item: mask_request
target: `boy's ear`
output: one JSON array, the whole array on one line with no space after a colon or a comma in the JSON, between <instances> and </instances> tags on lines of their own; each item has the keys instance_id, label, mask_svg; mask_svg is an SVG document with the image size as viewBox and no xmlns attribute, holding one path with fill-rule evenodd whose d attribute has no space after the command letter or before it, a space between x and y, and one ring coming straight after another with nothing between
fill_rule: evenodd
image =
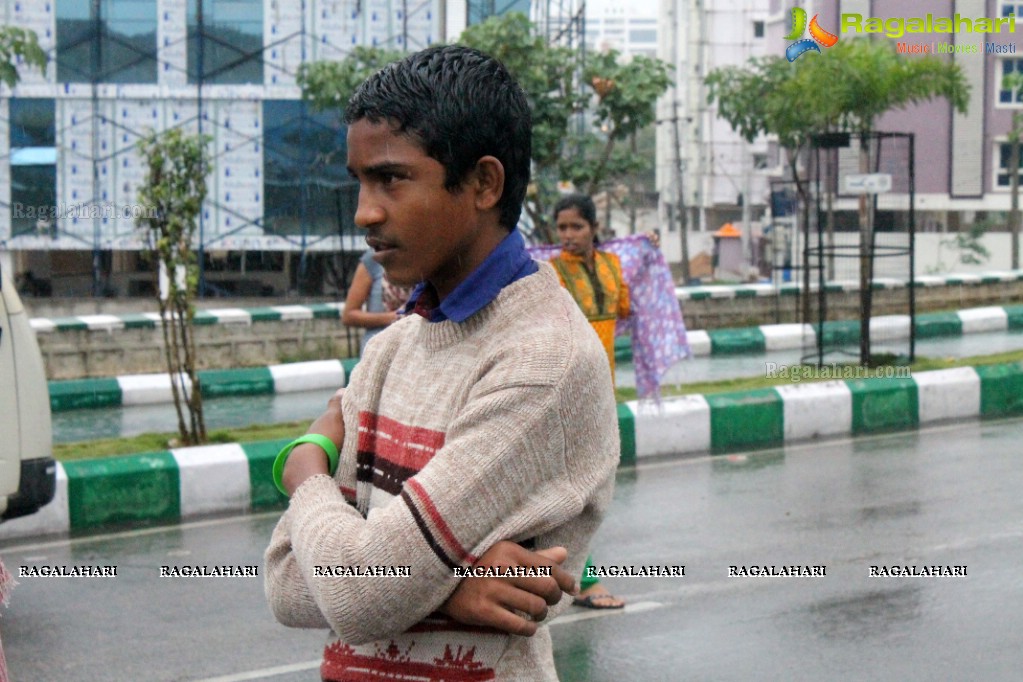
<instances>
[{"instance_id":1,"label":"boy's ear","mask_svg":"<svg viewBox=\"0 0 1023 682\"><path fill-rule=\"evenodd\" d=\"M494 208L502 198L505 179L505 172L502 163L495 157L487 155L479 159L473 172L474 176L474 190L476 194L475 205L478 210L488 210Z\"/></svg>"}]
</instances>

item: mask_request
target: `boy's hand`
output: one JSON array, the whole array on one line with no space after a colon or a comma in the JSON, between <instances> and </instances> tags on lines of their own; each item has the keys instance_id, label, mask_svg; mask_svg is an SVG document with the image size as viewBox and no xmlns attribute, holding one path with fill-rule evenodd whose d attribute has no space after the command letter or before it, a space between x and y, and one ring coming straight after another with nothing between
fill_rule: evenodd
<instances>
[{"instance_id":1,"label":"boy's hand","mask_svg":"<svg viewBox=\"0 0 1023 682\"><path fill-rule=\"evenodd\" d=\"M511 541L500 541L486 551L473 566L480 567L551 567L551 577L464 577L455 591L441 607L441 612L464 624L488 627L519 636L532 636L537 630L537 624L546 618L549 605L557 604L564 593L575 594L578 588L575 578L561 567L568 553L562 546L532 552ZM529 619L515 612L525 612Z\"/></svg>"},{"instance_id":2,"label":"boy's hand","mask_svg":"<svg viewBox=\"0 0 1023 682\"><path fill-rule=\"evenodd\" d=\"M282 482L290 497L307 478L315 475L329 473L327 455L317 444L304 443L295 447L288 456L282 475ZM310 425L306 433L317 433L328 437L340 448L344 438L344 427L341 406L344 388L340 388L329 400L327 410Z\"/></svg>"}]
</instances>

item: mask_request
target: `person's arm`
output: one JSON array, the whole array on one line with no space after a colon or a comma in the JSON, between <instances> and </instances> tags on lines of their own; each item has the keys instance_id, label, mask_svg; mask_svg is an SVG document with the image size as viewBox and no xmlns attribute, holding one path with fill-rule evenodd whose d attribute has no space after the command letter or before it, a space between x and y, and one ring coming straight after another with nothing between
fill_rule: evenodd
<instances>
[{"instance_id":1,"label":"person's arm","mask_svg":"<svg viewBox=\"0 0 1023 682\"><path fill-rule=\"evenodd\" d=\"M539 623L546 619L550 607L558 604L564 594L578 594L578 585L573 575L560 566L568 557L565 547L554 547L533 552L511 541L500 541L487 550L473 567L520 567L527 568L550 567L552 577L463 577L452 595L439 607L441 612L462 624L485 627L520 636L532 636L536 631ZM516 612L528 614L528 619Z\"/></svg>"},{"instance_id":2,"label":"person's arm","mask_svg":"<svg viewBox=\"0 0 1023 682\"><path fill-rule=\"evenodd\" d=\"M310 443L302 443L292 449L287 458L282 475L282 482L290 498L304 481L312 476L329 474L328 461L325 451L320 446ZM343 445L345 432L342 411L342 404L344 392L342 387L329 399L327 410L316 419L307 429L306 434L319 434L328 437L340 451Z\"/></svg>"},{"instance_id":3,"label":"person's arm","mask_svg":"<svg viewBox=\"0 0 1023 682\"><path fill-rule=\"evenodd\" d=\"M575 380L567 386L514 384L504 376L488 387L479 385L448 430L444 445L421 471L405 483L401 494L382 507L373 509L365 519L347 502L333 478L313 473L301 481L267 551L266 593L273 612L282 623L320 627L309 607L314 603L326 621L345 642L358 644L403 632L443 604L459 585L452 568L471 566L501 539L539 536L579 516L596 489L602 489L613 473L614 462L594 461L583 476L568 477L566 470L564 404L582 389ZM409 566L409 578L372 578L317 576L317 567L330 566ZM593 370L584 384L602 386Z\"/></svg>"},{"instance_id":4,"label":"person's arm","mask_svg":"<svg viewBox=\"0 0 1023 682\"><path fill-rule=\"evenodd\" d=\"M486 551L474 565L478 567L550 567L552 575L550 579L525 577L517 578L480 577L462 578L454 593L440 606L440 611L461 623L494 628L512 634L527 636L534 635L538 624L546 618L548 607L557 604L564 593L574 594L577 590L575 578L559 566L567 557L567 552L561 547L532 552L513 542L501 541ZM303 444L294 448L286 464L282 479L289 496L309 477L327 473L326 458L319 446ZM342 443L344 433L341 406L344 389L340 389L329 401L328 410L311 425L306 432L324 434L337 444ZM297 627L330 627L307 590L298 598L303 606L298 610L301 615L285 624ZM526 612L532 620L528 620L514 611Z\"/></svg>"},{"instance_id":5,"label":"person's arm","mask_svg":"<svg viewBox=\"0 0 1023 682\"><path fill-rule=\"evenodd\" d=\"M345 300L344 309L341 319L343 325L350 327L371 328L385 327L397 320L397 315L395 311L373 312L362 310L369 297L373 281L368 269L360 262L355 272Z\"/></svg>"},{"instance_id":6,"label":"person's arm","mask_svg":"<svg viewBox=\"0 0 1023 682\"><path fill-rule=\"evenodd\" d=\"M265 563L268 569L265 586L268 602L279 622L290 627L313 628L326 628L330 627L305 584L290 548L289 535L290 521L288 509L278 522L265 557ZM315 444L304 443L293 448L287 459L282 475L282 483L290 497L304 481L313 476L328 474L328 462L324 450ZM340 450L344 440L344 425L341 411L344 391L343 387L337 391L328 402L327 410L311 424L306 432L328 436ZM272 565L275 573L275 581L271 582L268 571ZM279 610L276 605L286 604L287 608ZM285 594L279 594L277 590L284 590ZM271 587L275 593L271 599Z\"/></svg>"}]
</instances>

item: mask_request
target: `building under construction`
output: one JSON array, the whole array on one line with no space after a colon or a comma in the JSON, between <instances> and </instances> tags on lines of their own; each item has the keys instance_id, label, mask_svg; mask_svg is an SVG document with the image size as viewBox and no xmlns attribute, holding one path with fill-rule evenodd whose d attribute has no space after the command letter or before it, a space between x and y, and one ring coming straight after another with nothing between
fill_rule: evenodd
<instances>
[{"instance_id":1,"label":"building under construction","mask_svg":"<svg viewBox=\"0 0 1023 682\"><path fill-rule=\"evenodd\" d=\"M137 227L137 188L145 173L136 145L145 135L174 127L210 136L213 164L198 242L207 295L283 295L296 290L309 294L327 293L341 252L359 253L365 247L351 225L356 192L345 170L345 137L338 110L318 112L302 100L295 76L303 62L343 59L354 45L374 45L412 51L459 34L467 23L467 5L431 0L52 0L44 1L0 0L7 24L33 30L50 59L45 75L23 68L21 84L0 96L0 171L0 267L54 296L147 295L155 279L139 256L144 236Z\"/></svg>"}]
</instances>

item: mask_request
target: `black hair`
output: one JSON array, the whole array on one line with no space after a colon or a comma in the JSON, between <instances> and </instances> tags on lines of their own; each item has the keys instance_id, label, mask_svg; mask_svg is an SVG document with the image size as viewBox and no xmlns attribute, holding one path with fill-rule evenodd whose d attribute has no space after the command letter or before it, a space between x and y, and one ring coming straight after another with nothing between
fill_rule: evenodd
<instances>
[{"instance_id":1,"label":"black hair","mask_svg":"<svg viewBox=\"0 0 1023 682\"><path fill-rule=\"evenodd\" d=\"M365 118L373 123L388 122L420 144L427 154L445 167L445 189L455 193L482 156L492 155L502 163L505 175L503 192L498 204L501 225L512 231L518 222L530 175L531 143L531 116L524 92L499 61L475 49L456 45L429 47L388 65L362 83L349 100L343 120L349 125Z\"/></svg>"},{"instance_id":2,"label":"black hair","mask_svg":"<svg viewBox=\"0 0 1023 682\"><path fill-rule=\"evenodd\" d=\"M589 223L595 230L598 224L596 207L591 197L587 195L578 193L570 193L562 196L555 205L554 210L554 216L555 220L561 211L574 208L578 211L581 217Z\"/></svg>"}]
</instances>

